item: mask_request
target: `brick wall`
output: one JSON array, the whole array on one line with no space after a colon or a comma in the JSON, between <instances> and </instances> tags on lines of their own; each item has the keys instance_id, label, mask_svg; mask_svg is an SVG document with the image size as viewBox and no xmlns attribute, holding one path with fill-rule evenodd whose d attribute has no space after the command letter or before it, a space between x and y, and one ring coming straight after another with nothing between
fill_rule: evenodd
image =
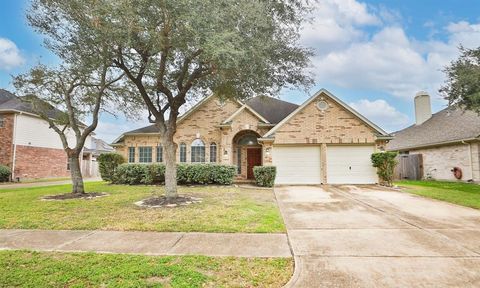
<instances>
[{"instance_id":1,"label":"brick wall","mask_svg":"<svg viewBox=\"0 0 480 288\"><path fill-rule=\"evenodd\" d=\"M13 143L14 117L14 113L10 114L0 114L0 117L3 118L3 125L0 129L0 165L4 165L10 167L11 167L13 156Z\"/></svg>"},{"instance_id":2,"label":"brick wall","mask_svg":"<svg viewBox=\"0 0 480 288\"><path fill-rule=\"evenodd\" d=\"M65 152L61 149L46 148L25 146L23 145L17 145L16 149L15 172L15 177L26 178L37 178L60 177L70 176L70 171L67 170L67 157Z\"/></svg>"},{"instance_id":3,"label":"brick wall","mask_svg":"<svg viewBox=\"0 0 480 288\"><path fill-rule=\"evenodd\" d=\"M325 94L321 94L301 111L292 118L275 132L275 144L294 144L323 143L375 143L375 131L353 114L331 99ZM326 111L319 110L316 106L318 101L323 98L330 106Z\"/></svg>"},{"instance_id":4,"label":"brick wall","mask_svg":"<svg viewBox=\"0 0 480 288\"><path fill-rule=\"evenodd\" d=\"M210 153L209 149L210 143L215 142L217 145L217 161L221 163L223 155L220 153L224 148L224 144L222 141L222 130L217 126L220 124L241 107L240 104L234 101L226 101L223 105L219 105L218 101L216 97L212 97L205 102L197 110L192 113L183 121L177 126L177 132L175 136L175 142L179 144L183 142L187 145L187 162L190 162L191 156L190 144L196 139L198 134L206 146L205 158L209 161Z\"/></svg>"},{"instance_id":5,"label":"brick wall","mask_svg":"<svg viewBox=\"0 0 480 288\"><path fill-rule=\"evenodd\" d=\"M447 180L456 181L456 179L451 171L454 167L458 167L462 169L463 178L461 180L466 181L472 179L472 169L469 145L463 144L452 145L414 150L410 150L410 154L422 154L424 170L424 174L425 178L429 173L434 179L441 180ZM472 162L478 161L477 147L472 148ZM478 173L474 168L473 179L474 180L479 182ZM475 142L472 146L478 145Z\"/></svg>"},{"instance_id":6,"label":"brick wall","mask_svg":"<svg viewBox=\"0 0 480 288\"><path fill-rule=\"evenodd\" d=\"M236 101L228 101L223 105L219 105L216 98L212 97L204 103L184 120L178 124L177 131L174 140L178 145L183 142L187 147L187 162L190 162L191 156L191 144L198 136L205 143L205 154L206 162L209 162L210 156L210 143L217 143L217 162L236 165L234 150L232 144L233 139L237 133L243 130L251 130L256 132L260 135L265 134L269 128L258 127L259 119L249 111L244 110L233 119L230 127L219 128L218 125L227 119L241 107ZM150 146L155 147L161 143L159 135L127 135L124 142L126 146L116 147L116 151L128 159L128 147ZM153 159L155 162L156 156L156 150L153 149ZM136 161L138 161L138 149L136 149ZM179 161L179 154L177 149L177 161ZM226 156L224 153L225 149L227 152Z\"/></svg>"}]
</instances>

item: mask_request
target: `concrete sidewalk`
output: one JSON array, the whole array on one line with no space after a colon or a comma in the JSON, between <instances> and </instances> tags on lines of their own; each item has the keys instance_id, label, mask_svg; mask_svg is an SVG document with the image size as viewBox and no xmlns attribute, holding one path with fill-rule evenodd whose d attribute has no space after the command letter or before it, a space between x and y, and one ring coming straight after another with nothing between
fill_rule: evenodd
<instances>
[{"instance_id":1,"label":"concrete sidewalk","mask_svg":"<svg viewBox=\"0 0 480 288\"><path fill-rule=\"evenodd\" d=\"M0 250L15 249L26 249L40 251L83 252L116 253L154 255L194 255L217 256L255 257L292 257L288 243L287 236L283 234L223 233L218 233L136 232L110 231L44 230L0 230Z\"/></svg>"},{"instance_id":2,"label":"concrete sidewalk","mask_svg":"<svg viewBox=\"0 0 480 288\"><path fill-rule=\"evenodd\" d=\"M40 187L44 187L48 186L61 185L70 184L73 182L70 180L59 180L57 181L33 182L26 183L22 183L2 184L0 186L0 190L3 189L13 189L19 188ZM86 178L85 177L84 182L91 182L102 181L102 179L100 178Z\"/></svg>"}]
</instances>

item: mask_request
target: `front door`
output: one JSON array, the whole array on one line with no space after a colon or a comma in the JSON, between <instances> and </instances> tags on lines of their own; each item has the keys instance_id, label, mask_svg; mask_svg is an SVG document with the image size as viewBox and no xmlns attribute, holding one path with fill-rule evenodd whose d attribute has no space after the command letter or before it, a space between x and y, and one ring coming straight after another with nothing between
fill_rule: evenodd
<instances>
[{"instance_id":1,"label":"front door","mask_svg":"<svg viewBox=\"0 0 480 288\"><path fill-rule=\"evenodd\" d=\"M261 166L262 161L261 160L261 148L248 148L247 151L247 179L254 179L253 168L256 166Z\"/></svg>"}]
</instances>

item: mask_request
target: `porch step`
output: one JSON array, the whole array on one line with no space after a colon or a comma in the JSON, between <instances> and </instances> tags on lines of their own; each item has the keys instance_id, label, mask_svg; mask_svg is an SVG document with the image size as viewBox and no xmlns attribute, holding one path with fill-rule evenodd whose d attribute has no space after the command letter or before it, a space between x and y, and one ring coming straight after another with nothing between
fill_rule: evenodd
<instances>
[{"instance_id":1,"label":"porch step","mask_svg":"<svg viewBox=\"0 0 480 288\"><path fill-rule=\"evenodd\" d=\"M255 180L249 179L236 178L235 180L234 178L234 184L255 184Z\"/></svg>"}]
</instances>

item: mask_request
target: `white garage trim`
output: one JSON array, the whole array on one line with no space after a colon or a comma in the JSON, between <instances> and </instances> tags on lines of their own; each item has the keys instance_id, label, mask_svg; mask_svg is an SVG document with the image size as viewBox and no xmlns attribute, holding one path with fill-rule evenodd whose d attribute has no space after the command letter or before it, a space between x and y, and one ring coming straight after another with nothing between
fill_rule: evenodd
<instances>
[{"instance_id":1,"label":"white garage trim","mask_svg":"<svg viewBox=\"0 0 480 288\"><path fill-rule=\"evenodd\" d=\"M321 184L321 150L320 146L274 146L272 150L272 160L273 164L277 169L277 174L275 182L277 184Z\"/></svg>"},{"instance_id":2,"label":"white garage trim","mask_svg":"<svg viewBox=\"0 0 480 288\"><path fill-rule=\"evenodd\" d=\"M373 184L378 182L378 177L376 173L376 169L371 165L371 155L375 150L375 145L327 145L326 157L327 163L327 167L326 171L328 184Z\"/></svg>"}]
</instances>

